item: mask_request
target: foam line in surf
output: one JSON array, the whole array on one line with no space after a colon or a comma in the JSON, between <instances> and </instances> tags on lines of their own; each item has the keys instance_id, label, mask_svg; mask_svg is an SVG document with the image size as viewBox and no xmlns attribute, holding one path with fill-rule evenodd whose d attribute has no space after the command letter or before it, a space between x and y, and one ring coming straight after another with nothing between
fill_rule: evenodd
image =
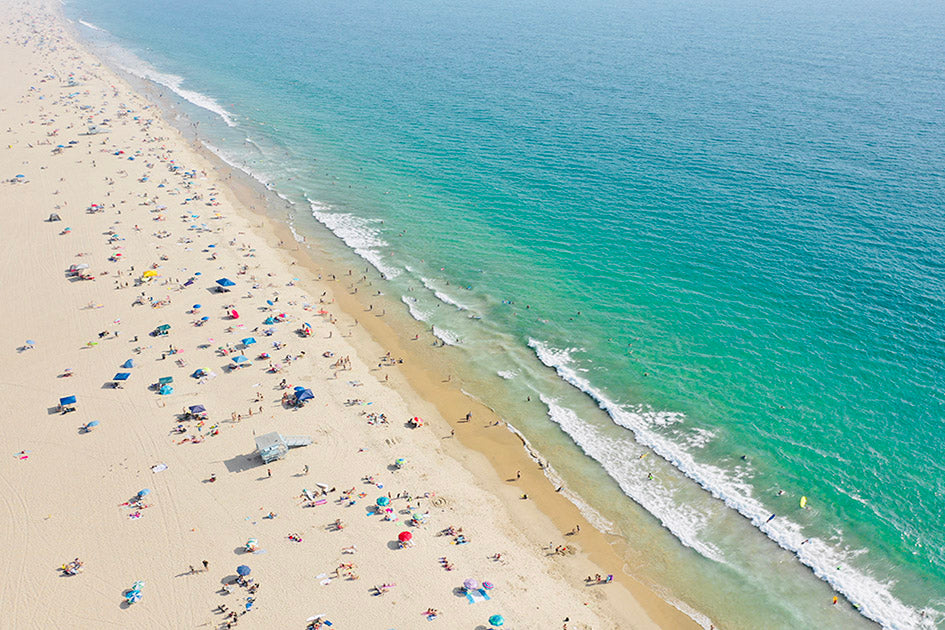
<instances>
[{"instance_id":1,"label":"foam line in surf","mask_svg":"<svg viewBox=\"0 0 945 630\"><path fill-rule=\"evenodd\" d=\"M751 495L753 491L748 484L735 478L727 471L711 464L699 463L682 446L653 430L653 426L666 425L658 417L662 412L630 411L609 399L574 367L569 351L556 349L534 339L529 339L529 345L543 364L555 370L561 379L590 397L618 425L631 431L636 441L649 448L730 508L735 510L781 547L791 552L816 575L846 597L864 616L892 630L920 630L935 627L935 611L930 608L923 612L909 607L891 593L892 584L864 573L849 563L851 559L866 552L833 545L818 538L805 536L799 525L782 516L769 521L772 512ZM558 418L571 419L565 413ZM575 424L575 430L587 431Z\"/></svg>"},{"instance_id":2,"label":"foam line in surf","mask_svg":"<svg viewBox=\"0 0 945 630\"><path fill-rule=\"evenodd\" d=\"M365 218L349 213L332 211L327 205L309 199L314 217L340 239L359 256L368 262L389 279L399 276L402 270L385 262L380 250L389 244L380 237L380 230L372 226L380 221Z\"/></svg>"}]
</instances>

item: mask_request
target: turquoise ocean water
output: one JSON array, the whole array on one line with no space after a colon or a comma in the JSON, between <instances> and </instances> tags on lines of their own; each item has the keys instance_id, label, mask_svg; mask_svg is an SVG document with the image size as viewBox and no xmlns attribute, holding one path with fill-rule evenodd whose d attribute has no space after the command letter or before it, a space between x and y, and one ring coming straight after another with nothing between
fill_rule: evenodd
<instances>
[{"instance_id":1,"label":"turquoise ocean water","mask_svg":"<svg viewBox=\"0 0 945 630\"><path fill-rule=\"evenodd\" d=\"M516 4L479 0L463 3L327 1L162 3L73 0L65 6L80 33L125 71L159 84L217 154L254 175L286 200L294 228L353 264L376 266L398 317L419 319L449 345L441 360L461 362L463 387L505 416L552 463L554 477L602 528L623 536L628 568L701 621L727 628L856 628L876 621L890 628L945 628L945 365L945 5L935 2L750 3L527 0ZM847 600L832 607L834 590Z\"/></svg>"}]
</instances>

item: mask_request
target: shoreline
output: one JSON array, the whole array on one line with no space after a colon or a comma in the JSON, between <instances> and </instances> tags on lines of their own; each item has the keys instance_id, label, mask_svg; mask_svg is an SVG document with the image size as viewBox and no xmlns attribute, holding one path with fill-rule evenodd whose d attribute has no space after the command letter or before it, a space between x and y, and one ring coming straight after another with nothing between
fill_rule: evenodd
<instances>
[{"instance_id":1,"label":"shoreline","mask_svg":"<svg viewBox=\"0 0 945 630\"><path fill-rule=\"evenodd\" d=\"M616 575L615 583L593 599L604 599L603 608L615 618L620 627L635 627L638 616L646 617L655 627L696 628L697 623L622 570L623 560L612 547L623 539L600 533L589 524L574 504L556 492L539 467L530 458L519 436L495 426L492 431L479 425L502 421L482 404L471 399L453 384L444 383L441 375L421 367L420 351L410 347L410 333L423 334L425 328L418 323L416 329L405 332L394 330L380 317L360 317L359 326L366 334L353 334L347 341L362 360L389 352L396 356L406 357L405 364L393 371L391 387L420 415L444 419L443 427L456 431L456 439L441 439L443 450L469 472L496 498L513 517L516 529L535 545L542 545L553 531L559 542L570 545L572 541L563 535L577 524L583 525L577 543L581 553L568 560L567 581L578 596L586 586L578 576L602 571ZM289 227L273 217L271 209L252 209L264 186L212 154L199 140L181 136L181 140L220 176L216 180L224 195L237 199L232 205L235 212L268 247L286 270L295 265L292 271L302 278L301 287L327 289L346 320L354 320L364 309L363 304L341 286L316 278L327 263L317 261L307 247L288 249L278 244L296 242ZM74 43L91 58L106 67L73 32ZM68 30L75 30L56 5L52 12ZM522 478L512 484L502 478L514 470L522 470ZM468 423L461 421L470 409L476 421ZM341 265L323 252L318 252L330 265ZM521 491L529 496L528 502L517 499ZM129 89L127 82L117 77L124 88ZM164 116L164 123L177 127ZM144 93L143 98L153 103L149 95Z\"/></svg>"}]
</instances>

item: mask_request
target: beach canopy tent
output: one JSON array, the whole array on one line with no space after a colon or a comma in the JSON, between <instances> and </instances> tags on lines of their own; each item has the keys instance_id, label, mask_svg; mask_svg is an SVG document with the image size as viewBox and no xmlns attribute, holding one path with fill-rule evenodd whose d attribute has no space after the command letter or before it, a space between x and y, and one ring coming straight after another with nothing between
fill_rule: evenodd
<instances>
[{"instance_id":1,"label":"beach canopy tent","mask_svg":"<svg viewBox=\"0 0 945 630\"><path fill-rule=\"evenodd\" d=\"M50 222L54 222L61 221L61 216L57 213L51 213L49 216L48 221Z\"/></svg>"},{"instance_id":2,"label":"beach canopy tent","mask_svg":"<svg viewBox=\"0 0 945 630\"><path fill-rule=\"evenodd\" d=\"M301 391L297 392L296 397L297 402L302 402L316 398L313 393L310 389L304 389Z\"/></svg>"},{"instance_id":3,"label":"beach canopy tent","mask_svg":"<svg viewBox=\"0 0 945 630\"><path fill-rule=\"evenodd\" d=\"M290 447L306 446L312 443L312 438L308 436L283 436L277 432L272 432L256 437L255 440L257 451L265 464L285 457Z\"/></svg>"},{"instance_id":4,"label":"beach canopy tent","mask_svg":"<svg viewBox=\"0 0 945 630\"><path fill-rule=\"evenodd\" d=\"M162 385L159 390L159 394L162 395L167 395L172 394L174 390L172 386L168 385Z\"/></svg>"},{"instance_id":5,"label":"beach canopy tent","mask_svg":"<svg viewBox=\"0 0 945 630\"><path fill-rule=\"evenodd\" d=\"M227 278L221 278L216 281L217 284L222 287L230 287L235 286L235 282Z\"/></svg>"},{"instance_id":6,"label":"beach canopy tent","mask_svg":"<svg viewBox=\"0 0 945 630\"><path fill-rule=\"evenodd\" d=\"M205 368L198 368L191 376L194 378L202 378L202 377L210 374L209 370Z\"/></svg>"},{"instance_id":7,"label":"beach canopy tent","mask_svg":"<svg viewBox=\"0 0 945 630\"><path fill-rule=\"evenodd\" d=\"M251 345L257 343L254 337L248 337L241 340L241 343L246 346Z\"/></svg>"},{"instance_id":8,"label":"beach canopy tent","mask_svg":"<svg viewBox=\"0 0 945 630\"><path fill-rule=\"evenodd\" d=\"M231 359L237 366L241 366L248 365L251 363L247 357L240 355L236 356Z\"/></svg>"},{"instance_id":9,"label":"beach canopy tent","mask_svg":"<svg viewBox=\"0 0 945 630\"><path fill-rule=\"evenodd\" d=\"M71 395L64 397L60 398L59 402L61 407L65 407L75 405L77 401L76 395Z\"/></svg>"},{"instance_id":10,"label":"beach canopy tent","mask_svg":"<svg viewBox=\"0 0 945 630\"><path fill-rule=\"evenodd\" d=\"M276 319L270 316L265 319L267 320L264 320L264 324L267 325L272 325L278 322L277 321Z\"/></svg>"},{"instance_id":11,"label":"beach canopy tent","mask_svg":"<svg viewBox=\"0 0 945 630\"><path fill-rule=\"evenodd\" d=\"M202 405L194 405L189 407L189 411L193 414L206 413L206 408Z\"/></svg>"},{"instance_id":12,"label":"beach canopy tent","mask_svg":"<svg viewBox=\"0 0 945 630\"><path fill-rule=\"evenodd\" d=\"M127 381L131 374L127 372L121 372L114 375L113 380L118 381Z\"/></svg>"},{"instance_id":13,"label":"beach canopy tent","mask_svg":"<svg viewBox=\"0 0 945 630\"><path fill-rule=\"evenodd\" d=\"M173 383L173 377L169 376L165 377L160 377L158 383L161 385L166 385L172 383Z\"/></svg>"},{"instance_id":14,"label":"beach canopy tent","mask_svg":"<svg viewBox=\"0 0 945 630\"><path fill-rule=\"evenodd\" d=\"M129 369L135 367L132 359L129 359L121 365L122 368Z\"/></svg>"},{"instance_id":15,"label":"beach canopy tent","mask_svg":"<svg viewBox=\"0 0 945 630\"><path fill-rule=\"evenodd\" d=\"M142 277L145 278L150 278L157 277L157 271L153 270L147 270L143 272Z\"/></svg>"}]
</instances>

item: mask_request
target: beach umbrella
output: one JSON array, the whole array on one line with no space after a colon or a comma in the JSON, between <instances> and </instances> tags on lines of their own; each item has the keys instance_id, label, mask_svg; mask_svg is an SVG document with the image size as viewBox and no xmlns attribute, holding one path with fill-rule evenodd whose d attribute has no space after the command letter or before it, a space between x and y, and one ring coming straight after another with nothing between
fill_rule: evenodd
<instances>
[{"instance_id":1,"label":"beach umbrella","mask_svg":"<svg viewBox=\"0 0 945 630\"><path fill-rule=\"evenodd\" d=\"M191 307L195 310L202 308L202 305L200 304L195 304Z\"/></svg>"},{"instance_id":2,"label":"beach umbrella","mask_svg":"<svg viewBox=\"0 0 945 630\"><path fill-rule=\"evenodd\" d=\"M88 428L92 428L98 426L99 426L99 421L95 420L88 422L86 426Z\"/></svg>"},{"instance_id":3,"label":"beach umbrella","mask_svg":"<svg viewBox=\"0 0 945 630\"><path fill-rule=\"evenodd\" d=\"M475 590L479 588L479 584L478 581L472 578L467 578L463 583L464 588L468 590Z\"/></svg>"},{"instance_id":4,"label":"beach umbrella","mask_svg":"<svg viewBox=\"0 0 945 630\"><path fill-rule=\"evenodd\" d=\"M483 581L481 587L486 590L491 590L494 588L494 584L488 581Z\"/></svg>"},{"instance_id":5,"label":"beach umbrella","mask_svg":"<svg viewBox=\"0 0 945 630\"><path fill-rule=\"evenodd\" d=\"M123 372L115 374L113 380L118 381L126 381L130 377L130 373L124 372Z\"/></svg>"},{"instance_id":6,"label":"beach umbrella","mask_svg":"<svg viewBox=\"0 0 945 630\"><path fill-rule=\"evenodd\" d=\"M174 390L172 386L168 385L162 385L159 390L159 394L162 395L167 395L172 394Z\"/></svg>"},{"instance_id":7,"label":"beach umbrella","mask_svg":"<svg viewBox=\"0 0 945 630\"><path fill-rule=\"evenodd\" d=\"M194 378L200 378L206 374L207 374L207 370L204 368L198 368L191 376Z\"/></svg>"},{"instance_id":8,"label":"beach umbrella","mask_svg":"<svg viewBox=\"0 0 945 630\"><path fill-rule=\"evenodd\" d=\"M296 396L297 401L302 402L309 400L314 399L314 393L309 389L304 389L303 391L299 392Z\"/></svg>"},{"instance_id":9,"label":"beach umbrella","mask_svg":"<svg viewBox=\"0 0 945 630\"><path fill-rule=\"evenodd\" d=\"M142 596L141 592L138 590L132 590L126 595L126 599L128 603L136 603L141 600Z\"/></svg>"},{"instance_id":10,"label":"beach umbrella","mask_svg":"<svg viewBox=\"0 0 945 630\"><path fill-rule=\"evenodd\" d=\"M145 488L138 492L138 497L143 497L148 495L151 493L151 489Z\"/></svg>"},{"instance_id":11,"label":"beach umbrella","mask_svg":"<svg viewBox=\"0 0 945 630\"><path fill-rule=\"evenodd\" d=\"M239 313L235 310L231 310L229 314L230 314L230 317L234 319L238 319L239 317Z\"/></svg>"},{"instance_id":12,"label":"beach umbrella","mask_svg":"<svg viewBox=\"0 0 945 630\"><path fill-rule=\"evenodd\" d=\"M194 405L189 407L189 411L194 414L203 413L207 412L206 411L205 407L202 405Z\"/></svg>"},{"instance_id":13,"label":"beach umbrella","mask_svg":"<svg viewBox=\"0 0 945 630\"><path fill-rule=\"evenodd\" d=\"M241 340L241 343L246 346L251 345L256 343L256 339L252 337L248 337Z\"/></svg>"},{"instance_id":14,"label":"beach umbrella","mask_svg":"<svg viewBox=\"0 0 945 630\"><path fill-rule=\"evenodd\" d=\"M385 496L381 496L376 500L376 504L382 507L389 505L390 501L390 499L389 498Z\"/></svg>"},{"instance_id":15,"label":"beach umbrella","mask_svg":"<svg viewBox=\"0 0 945 630\"><path fill-rule=\"evenodd\" d=\"M266 302L269 306L273 306L274 304L275 303L271 300L266 300Z\"/></svg>"},{"instance_id":16,"label":"beach umbrella","mask_svg":"<svg viewBox=\"0 0 945 630\"><path fill-rule=\"evenodd\" d=\"M276 323L276 321L272 316L265 318L264 323L266 325L271 325Z\"/></svg>"},{"instance_id":17,"label":"beach umbrella","mask_svg":"<svg viewBox=\"0 0 945 630\"><path fill-rule=\"evenodd\" d=\"M398 535L398 539L401 543L405 543L411 541L413 536L411 532L407 531L403 531Z\"/></svg>"},{"instance_id":18,"label":"beach umbrella","mask_svg":"<svg viewBox=\"0 0 945 630\"><path fill-rule=\"evenodd\" d=\"M398 467L402 467L406 466L407 462L408 461L404 458L397 458L395 461L395 465Z\"/></svg>"},{"instance_id":19,"label":"beach umbrella","mask_svg":"<svg viewBox=\"0 0 945 630\"><path fill-rule=\"evenodd\" d=\"M504 620L503 616L497 614L493 615L489 618L489 624L495 627L499 627L504 625Z\"/></svg>"},{"instance_id":20,"label":"beach umbrella","mask_svg":"<svg viewBox=\"0 0 945 630\"><path fill-rule=\"evenodd\" d=\"M238 365L248 364L249 362L249 358L248 360L245 356L239 355L237 356L232 358L231 360Z\"/></svg>"},{"instance_id":21,"label":"beach umbrella","mask_svg":"<svg viewBox=\"0 0 945 630\"><path fill-rule=\"evenodd\" d=\"M133 359L129 359L121 365L122 368L129 369L134 367Z\"/></svg>"},{"instance_id":22,"label":"beach umbrella","mask_svg":"<svg viewBox=\"0 0 945 630\"><path fill-rule=\"evenodd\" d=\"M298 393L302 391L304 391L305 387L303 386L295 386L294 389L295 392Z\"/></svg>"},{"instance_id":23,"label":"beach umbrella","mask_svg":"<svg viewBox=\"0 0 945 630\"><path fill-rule=\"evenodd\" d=\"M60 405L63 406L69 405L76 404L77 400L76 395L71 395L59 399Z\"/></svg>"},{"instance_id":24,"label":"beach umbrella","mask_svg":"<svg viewBox=\"0 0 945 630\"><path fill-rule=\"evenodd\" d=\"M239 565L236 570L239 575L244 577L250 574L251 570L247 565Z\"/></svg>"},{"instance_id":25,"label":"beach umbrella","mask_svg":"<svg viewBox=\"0 0 945 630\"><path fill-rule=\"evenodd\" d=\"M200 321L209 321L210 318L208 316L204 316L200 318Z\"/></svg>"},{"instance_id":26,"label":"beach umbrella","mask_svg":"<svg viewBox=\"0 0 945 630\"><path fill-rule=\"evenodd\" d=\"M424 520L428 517L425 514L421 513L417 512L419 513L414 513L413 512L412 517L414 520L419 522Z\"/></svg>"},{"instance_id":27,"label":"beach umbrella","mask_svg":"<svg viewBox=\"0 0 945 630\"><path fill-rule=\"evenodd\" d=\"M228 287L235 286L235 282L227 278L221 278L216 281L217 284L223 287Z\"/></svg>"}]
</instances>

